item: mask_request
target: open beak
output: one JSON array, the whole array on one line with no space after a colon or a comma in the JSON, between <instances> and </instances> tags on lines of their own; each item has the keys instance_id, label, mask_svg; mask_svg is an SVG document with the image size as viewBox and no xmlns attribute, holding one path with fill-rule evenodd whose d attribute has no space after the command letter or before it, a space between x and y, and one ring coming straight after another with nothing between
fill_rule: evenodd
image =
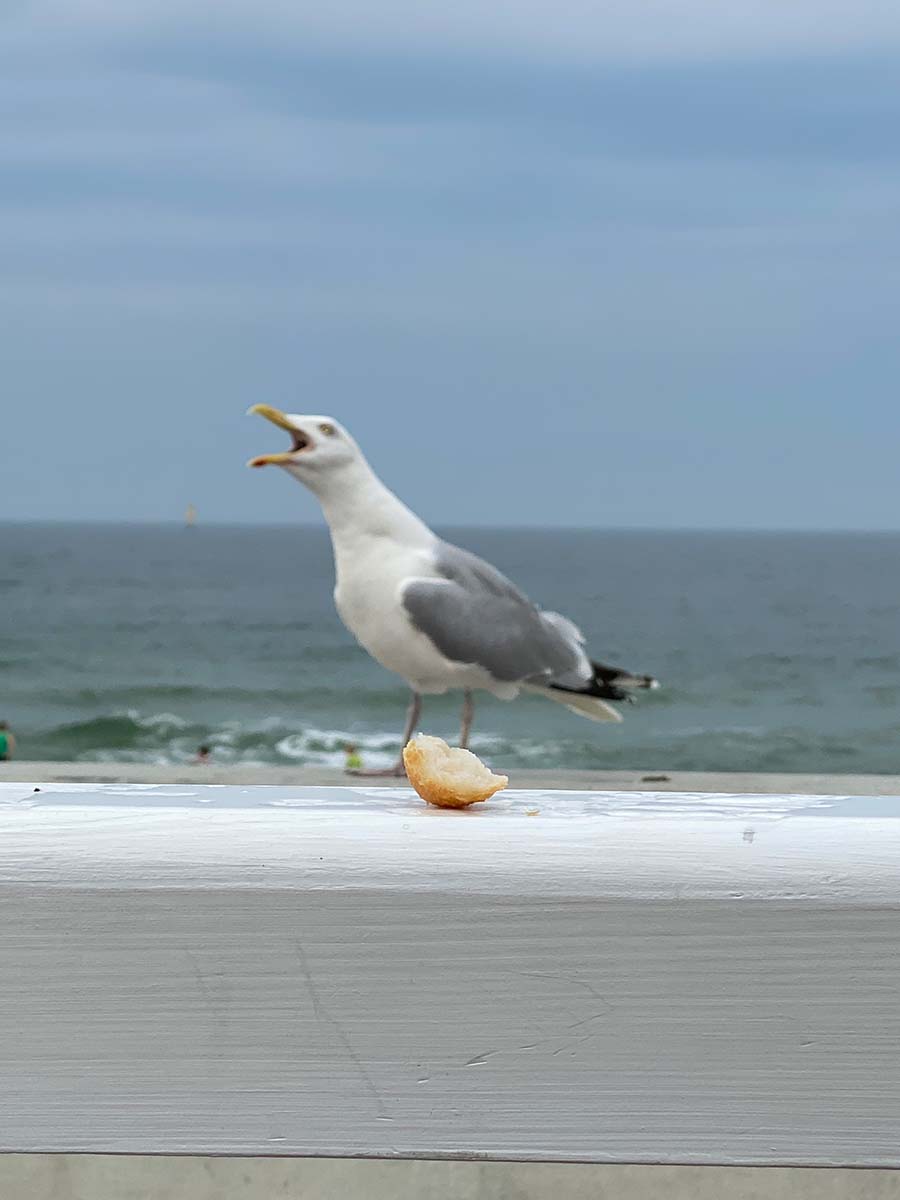
<instances>
[{"instance_id":1,"label":"open beak","mask_svg":"<svg viewBox=\"0 0 900 1200\"><path fill-rule=\"evenodd\" d=\"M255 404L248 409L248 415L257 414L290 433L293 443L290 451L260 455L249 460L247 465L251 467L262 467L268 465L281 465L295 461L297 455L312 444L310 438L292 425L284 413L274 407L264 404Z\"/></svg>"}]
</instances>

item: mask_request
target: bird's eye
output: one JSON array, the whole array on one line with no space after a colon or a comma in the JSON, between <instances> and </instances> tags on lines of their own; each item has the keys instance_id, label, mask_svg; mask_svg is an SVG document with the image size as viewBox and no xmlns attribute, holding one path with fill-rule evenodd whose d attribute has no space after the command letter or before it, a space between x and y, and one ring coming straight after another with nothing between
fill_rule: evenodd
<instances>
[{"instance_id":1,"label":"bird's eye","mask_svg":"<svg viewBox=\"0 0 900 1200\"><path fill-rule=\"evenodd\" d=\"M320 423L319 428L321 433L327 436L334 436L337 432L335 426L329 423Z\"/></svg>"}]
</instances>

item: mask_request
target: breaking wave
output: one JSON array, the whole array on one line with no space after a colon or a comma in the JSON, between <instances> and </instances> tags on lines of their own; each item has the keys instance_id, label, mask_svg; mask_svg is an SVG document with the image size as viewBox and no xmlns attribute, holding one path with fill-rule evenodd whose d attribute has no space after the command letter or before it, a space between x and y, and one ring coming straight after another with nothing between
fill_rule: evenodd
<instances>
[{"instance_id":1,"label":"breaking wave","mask_svg":"<svg viewBox=\"0 0 900 1200\"><path fill-rule=\"evenodd\" d=\"M644 728L638 737L622 738L619 727L597 727L572 721L564 734L534 738L509 733L485 731L472 737L473 750L507 766L542 768L786 771L815 772L891 771L896 765L896 747L900 732L896 723L837 735L800 727L774 728L735 725L713 729L688 724L656 734ZM214 762L255 765L341 766L347 742L355 743L368 766L388 765L398 754L402 710L395 697L392 709L399 729L323 728L278 716L239 721L202 722L168 710L148 713L133 709L57 725L29 738L41 751L33 756L48 760L140 762L174 766L192 760L200 744L209 745ZM426 722L426 728L453 739L453 726L445 721Z\"/></svg>"}]
</instances>

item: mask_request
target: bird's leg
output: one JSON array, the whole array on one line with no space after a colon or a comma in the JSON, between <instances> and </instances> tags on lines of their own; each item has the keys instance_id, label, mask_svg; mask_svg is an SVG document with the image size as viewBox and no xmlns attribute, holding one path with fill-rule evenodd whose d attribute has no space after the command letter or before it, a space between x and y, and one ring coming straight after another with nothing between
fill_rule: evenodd
<instances>
[{"instance_id":1,"label":"bird's leg","mask_svg":"<svg viewBox=\"0 0 900 1200\"><path fill-rule=\"evenodd\" d=\"M416 729L418 725L421 713L422 702L422 698L420 693L413 691L407 713L407 719L405 728L402 739L401 754L399 764L404 773L402 758L402 748L406 746Z\"/></svg>"},{"instance_id":2,"label":"bird's leg","mask_svg":"<svg viewBox=\"0 0 900 1200\"><path fill-rule=\"evenodd\" d=\"M467 749L472 722L474 714L474 698L471 690L465 689L464 694L459 742L459 747L463 749Z\"/></svg>"},{"instance_id":3,"label":"bird's leg","mask_svg":"<svg viewBox=\"0 0 900 1200\"><path fill-rule=\"evenodd\" d=\"M348 769L346 773L356 776L369 777L392 777L403 778L406 774L402 756L402 749L410 739L418 724L421 712L422 698L418 692L413 691L407 714L406 726L402 737L401 754L397 762L390 767L377 769L354 768Z\"/></svg>"}]
</instances>

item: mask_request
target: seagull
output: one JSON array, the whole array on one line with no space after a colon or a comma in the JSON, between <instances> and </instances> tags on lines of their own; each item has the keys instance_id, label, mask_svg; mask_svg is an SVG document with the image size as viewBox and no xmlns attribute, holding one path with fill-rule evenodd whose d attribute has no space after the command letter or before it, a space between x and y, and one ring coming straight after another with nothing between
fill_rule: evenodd
<instances>
[{"instance_id":1,"label":"seagull","mask_svg":"<svg viewBox=\"0 0 900 1200\"><path fill-rule=\"evenodd\" d=\"M482 690L511 701L524 689L561 704L581 716L604 722L623 719L609 701L629 701L632 690L658 688L657 679L602 664L589 657L582 632L565 616L538 608L500 571L472 553L442 540L381 482L346 429L334 417L288 414L263 403L249 409L287 432L291 440L290 450L253 457L249 467L279 466L317 495L330 531L335 563L334 603L345 626L376 662L406 681L412 692L401 747L406 745L419 723L423 695L463 691L460 748L468 745L474 713L474 690ZM403 777L402 758L389 768L351 773Z\"/></svg>"}]
</instances>

